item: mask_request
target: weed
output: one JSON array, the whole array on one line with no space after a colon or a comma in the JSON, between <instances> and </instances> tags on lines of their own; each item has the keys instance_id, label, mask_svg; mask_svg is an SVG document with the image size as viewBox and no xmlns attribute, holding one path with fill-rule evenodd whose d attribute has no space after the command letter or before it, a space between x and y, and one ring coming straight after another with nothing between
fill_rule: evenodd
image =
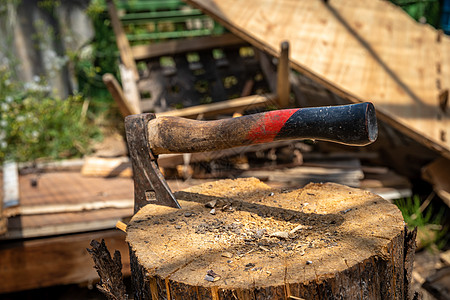
<instances>
[{"instance_id":1,"label":"weed","mask_svg":"<svg viewBox=\"0 0 450 300\"><path fill-rule=\"evenodd\" d=\"M12 81L8 69L0 67L0 113L0 164L5 160L26 161L35 160L39 158L45 158L56 159L83 155L89 152L90 140L100 136L97 127L92 125L86 117L86 104L83 109L84 99L79 95L74 95L63 100L50 96L49 89L43 80L38 78L34 82L22 84Z\"/></svg>"},{"instance_id":2,"label":"weed","mask_svg":"<svg viewBox=\"0 0 450 300\"><path fill-rule=\"evenodd\" d=\"M399 199L394 202L398 207L402 213L404 219L410 229L417 227L418 233L417 240L420 247L431 249L437 248L440 249L447 243L445 238L448 228L443 227L444 221L444 210L435 211L430 203L432 198L435 196L433 192L423 203L418 195L407 198Z\"/></svg>"}]
</instances>

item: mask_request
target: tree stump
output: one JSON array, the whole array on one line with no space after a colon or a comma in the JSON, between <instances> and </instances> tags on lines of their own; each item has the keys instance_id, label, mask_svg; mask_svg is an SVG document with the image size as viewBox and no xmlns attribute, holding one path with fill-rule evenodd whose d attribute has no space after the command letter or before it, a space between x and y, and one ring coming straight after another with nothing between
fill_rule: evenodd
<instances>
[{"instance_id":1,"label":"tree stump","mask_svg":"<svg viewBox=\"0 0 450 300\"><path fill-rule=\"evenodd\" d=\"M310 184L301 189L290 191L275 190L256 179L223 180L193 187L175 194L183 209L177 209L149 204L136 213L127 227L127 238L130 248L135 299L347 299L408 299L410 270L412 264L411 251L405 251L405 243L413 247L414 243L410 243L401 213L396 206L369 192L336 184Z\"/></svg>"}]
</instances>

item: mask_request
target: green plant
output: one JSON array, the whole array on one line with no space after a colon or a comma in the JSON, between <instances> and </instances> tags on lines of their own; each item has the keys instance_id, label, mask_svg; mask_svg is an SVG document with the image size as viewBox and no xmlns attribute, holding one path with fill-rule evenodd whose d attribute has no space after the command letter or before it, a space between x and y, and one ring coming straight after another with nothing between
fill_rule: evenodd
<instances>
[{"instance_id":1,"label":"green plant","mask_svg":"<svg viewBox=\"0 0 450 300\"><path fill-rule=\"evenodd\" d=\"M113 100L102 80L102 75L106 73L112 73L119 79L118 62L118 50L115 41L115 36L107 13L105 0L91 0L86 12L92 22L95 33L93 40L78 53L71 55L71 59L74 61L76 75L79 86L79 90L82 94L91 99L91 104L90 109L94 114L103 113L111 107Z\"/></svg>"},{"instance_id":2,"label":"green plant","mask_svg":"<svg viewBox=\"0 0 450 300\"><path fill-rule=\"evenodd\" d=\"M54 159L80 156L89 152L92 140L100 137L99 129L93 122L92 113L88 112L89 101L80 94L71 95L66 99L60 99L54 96L50 86L44 77L35 76L31 82L22 82L15 71L20 69L20 63L17 59L12 47L16 7L20 2L16 0L8 0L0 3L0 29L8 34L0 40L0 164L6 160L25 161L32 161L43 158ZM56 1L41 1L37 4L48 10L52 10L60 3ZM33 38L41 41L42 30L46 30L41 26L35 26L39 30ZM51 61L59 64L56 68L66 64L65 59L58 61L59 56L54 56ZM38 19L36 25L41 24Z\"/></svg>"},{"instance_id":3,"label":"green plant","mask_svg":"<svg viewBox=\"0 0 450 300\"><path fill-rule=\"evenodd\" d=\"M81 95L74 95L63 100L51 96L45 81L37 77L34 82L24 84L11 80L11 74L6 67L0 67L0 114L1 118L0 125L0 163L5 160L30 161L42 158L57 159L78 156L88 153L91 140L100 137L98 128L91 123L86 117L86 105Z\"/></svg>"},{"instance_id":4,"label":"green plant","mask_svg":"<svg viewBox=\"0 0 450 300\"><path fill-rule=\"evenodd\" d=\"M398 207L402 213L404 219L410 229L417 228L418 232L417 236L418 246L431 249L436 248L441 249L446 243L445 237L447 233L447 228L443 227L444 221L444 210L435 211L430 203L434 194L433 192L423 203L418 195L414 195L413 197L399 199L394 202Z\"/></svg>"}]
</instances>

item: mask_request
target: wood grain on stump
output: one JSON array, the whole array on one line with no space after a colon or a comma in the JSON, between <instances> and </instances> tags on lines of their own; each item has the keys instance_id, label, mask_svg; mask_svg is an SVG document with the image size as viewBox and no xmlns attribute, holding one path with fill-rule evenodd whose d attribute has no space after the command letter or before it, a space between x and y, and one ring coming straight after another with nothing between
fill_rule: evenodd
<instances>
[{"instance_id":1,"label":"wood grain on stump","mask_svg":"<svg viewBox=\"0 0 450 300\"><path fill-rule=\"evenodd\" d=\"M274 190L256 179L239 179L218 181L193 187L175 194L183 209L178 209L150 204L142 208L132 219L128 226L127 237L132 258L132 272L136 299L299 299L295 297L309 299L406 299L404 260L405 226L400 211L392 204L372 193L336 184L309 184L305 188L291 191Z\"/></svg>"}]
</instances>

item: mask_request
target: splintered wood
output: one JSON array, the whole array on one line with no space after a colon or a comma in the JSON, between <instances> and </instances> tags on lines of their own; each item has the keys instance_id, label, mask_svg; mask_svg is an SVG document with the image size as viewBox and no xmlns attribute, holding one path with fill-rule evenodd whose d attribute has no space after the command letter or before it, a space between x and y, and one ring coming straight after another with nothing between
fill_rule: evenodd
<instances>
[{"instance_id":1,"label":"splintered wood","mask_svg":"<svg viewBox=\"0 0 450 300\"><path fill-rule=\"evenodd\" d=\"M336 184L309 184L305 188L291 191L275 190L255 178L232 180L224 180L192 187L175 194L183 209L176 209L151 204L144 207L133 217L127 228L127 240L132 250L133 280L138 289L135 296L142 299L232 299L286 299L291 296L315 300L329 292L346 299L365 297L373 299L383 296L387 299L403 299L406 289L404 281L404 250L405 228L402 216L396 206L369 192Z\"/></svg>"}]
</instances>

